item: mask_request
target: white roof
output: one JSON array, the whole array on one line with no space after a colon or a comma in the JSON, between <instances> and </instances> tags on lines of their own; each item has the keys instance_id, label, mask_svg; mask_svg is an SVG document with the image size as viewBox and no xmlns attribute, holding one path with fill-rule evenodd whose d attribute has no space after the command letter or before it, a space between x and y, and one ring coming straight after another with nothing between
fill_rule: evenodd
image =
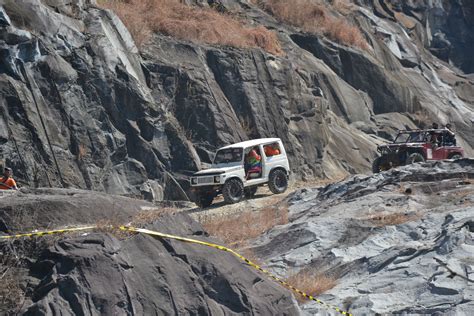
<instances>
[{"instance_id":1,"label":"white roof","mask_svg":"<svg viewBox=\"0 0 474 316\"><path fill-rule=\"evenodd\" d=\"M256 146L262 144L273 143L282 141L279 139L281 138L261 138L259 139L255 139L237 143L220 148L220 149L231 148L239 148L243 147L244 148Z\"/></svg>"}]
</instances>

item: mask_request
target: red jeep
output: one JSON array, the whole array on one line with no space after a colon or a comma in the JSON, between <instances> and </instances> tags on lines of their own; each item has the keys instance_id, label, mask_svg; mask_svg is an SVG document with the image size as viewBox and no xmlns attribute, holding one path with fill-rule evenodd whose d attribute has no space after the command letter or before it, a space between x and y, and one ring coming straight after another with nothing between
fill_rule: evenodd
<instances>
[{"instance_id":1,"label":"red jeep","mask_svg":"<svg viewBox=\"0 0 474 316\"><path fill-rule=\"evenodd\" d=\"M464 157L464 152L463 148L456 145L456 141L454 133L446 129L431 129L427 130L418 130L400 131L394 141L391 143L377 146L377 150L381 155L373 161L372 170L375 173L395 167L410 164L417 162L423 162L427 160L459 159Z\"/></svg>"}]
</instances>

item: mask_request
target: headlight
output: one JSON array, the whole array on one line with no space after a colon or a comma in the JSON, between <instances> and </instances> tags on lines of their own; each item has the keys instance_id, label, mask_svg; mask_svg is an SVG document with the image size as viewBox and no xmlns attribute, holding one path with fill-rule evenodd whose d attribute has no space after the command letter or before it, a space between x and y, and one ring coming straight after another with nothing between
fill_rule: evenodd
<instances>
[{"instance_id":1,"label":"headlight","mask_svg":"<svg viewBox=\"0 0 474 316\"><path fill-rule=\"evenodd\" d=\"M216 183L220 183L220 176L214 176L214 182Z\"/></svg>"},{"instance_id":2,"label":"headlight","mask_svg":"<svg viewBox=\"0 0 474 316\"><path fill-rule=\"evenodd\" d=\"M191 178L191 184L197 184L198 183L198 179L196 178Z\"/></svg>"}]
</instances>

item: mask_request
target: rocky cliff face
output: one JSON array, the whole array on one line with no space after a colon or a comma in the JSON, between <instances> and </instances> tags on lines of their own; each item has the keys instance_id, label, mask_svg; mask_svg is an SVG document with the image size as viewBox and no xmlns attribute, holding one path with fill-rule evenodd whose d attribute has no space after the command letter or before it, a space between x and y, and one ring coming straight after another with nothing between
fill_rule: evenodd
<instances>
[{"instance_id":1,"label":"rocky cliff face","mask_svg":"<svg viewBox=\"0 0 474 316\"><path fill-rule=\"evenodd\" d=\"M144 194L155 199L186 197L177 184L187 185L182 176L211 161L211 153L220 146L249 138L273 136L282 138L290 155L292 167L299 178L326 177L368 171L377 143L392 136L397 128L414 128L435 121L452 123L459 134L458 138L470 155L474 144L474 91L471 70L472 37L471 6L467 1L391 1L357 2L348 17L361 27L370 47L368 51L360 51L299 30L281 23L257 6L246 1L229 0L220 2L220 9L238 12L254 23L264 25L278 33L284 52L284 56L274 56L257 49L239 49L191 43L156 34L139 52L125 27L113 13L99 8L90 1L34 0L1 0L0 16L0 151L4 161L15 169L16 176L22 183L34 186L76 187L130 195Z\"/></svg>"}]
</instances>

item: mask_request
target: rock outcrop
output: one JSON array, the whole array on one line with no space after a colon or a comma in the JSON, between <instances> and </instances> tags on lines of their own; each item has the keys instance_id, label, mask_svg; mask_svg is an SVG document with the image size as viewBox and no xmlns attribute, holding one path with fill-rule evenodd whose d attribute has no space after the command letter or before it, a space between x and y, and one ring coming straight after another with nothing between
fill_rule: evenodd
<instances>
[{"instance_id":1,"label":"rock outcrop","mask_svg":"<svg viewBox=\"0 0 474 316\"><path fill-rule=\"evenodd\" d=\"M432 121L451 122L457 131L459 141L471 156L474 143L473 114L474 91L472 79L445 61L470 73L470 4L457 1L427 5L420 2L378 1L365 5L353 5L347 18L360 26L369 44L368 52L351 48L283 24L254 4L236 0L218 1L220 10L239 12L254 24L263 25L277 32L284 52L284 56L274 56L257 49L240 49L212 46L183 41L157 34L139 52L126 28L114 13L99 8L91 1L1 0L0 17L0 160L13 167L22 185L82 188L135 196L145 194L149 200L186 199L186 175L211 161L213 151L220 146L250 138L274 136L284 139L297 178L331 177L368 171L377 143L393 136L396 130L424 126ZM462 16L463 20L453 26L451 16ZM448 54L438 47L446 44L450 43ZM198 1L201 6L212 2Z\"/></svg>"},{"instance_id":2,"label":"rock outcrop","mask_svg":"<svg viewBox=\"0 0 474 316\"><path fill-rule=\"evenodd\" d=\"M176 315L190 314L195 315L298 315L299 309L290 292L250 267L229 253L212 248L172 240L156 239L147 235L122 234L105 226L106 222L102 222L103 231L70 233L10 241L0 240L2 283L0 290L0 314L45 315L147 315L151 314ZM1 197L0 216L3 231L7 227L10 233L29 230L33 227L38 229L64 227L65 225L96 224L105 219L117 225L133 222L154 230L212 242L216 242L207 236L202 227L187 215L167 213L152 204L142 201L79 190L51 190L39 189Z\"/></svg>"},{"instance_id":3,"label":"rock outcrop","mask_svg":"<svg viewBox=\"0 0 474 316\"><path fill-rule=\"evenodd\" d=\"M288 224L275 227L265 235L252 242L251 250L280 275L294 274L303 271L336 279L337 285L319 298L349 311L355 314L429 314L440 313L468 314L474 309L473 292L474 273L472 257L474 241L473 237L474 211L474 160L461 160L457 162L428 163L413 165L367 177L358 176L317 189L304 189L296 192L288 197L290 215ZM316 303L311 302L302 306L303 314L311 315L322 311Z\"/></svg>"}]
</instances>

